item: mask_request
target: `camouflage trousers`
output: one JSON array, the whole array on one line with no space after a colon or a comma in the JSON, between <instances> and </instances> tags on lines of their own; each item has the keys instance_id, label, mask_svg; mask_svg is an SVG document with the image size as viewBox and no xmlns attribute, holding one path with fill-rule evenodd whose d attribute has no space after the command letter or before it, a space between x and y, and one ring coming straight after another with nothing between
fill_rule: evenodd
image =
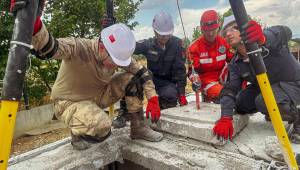
<instances>
[{"instance_id":1,"label":"camouflage trousers","mask_svg":"<svg viewBox=\"0 0 300 170\"><path fill-rule=\"evenodd\" d=\"M65 123L71 130L74 135L88 135L93 136L98 135L99 137L103 137L107 135L111 128L111 121L108 115L102 110L115 103L124 96L126 101L129 113L133 113L142 110L143 105L141 100L137 97L133 96L125 96L125 94L125 89L127 85L130 81L133 75L129 73L118 73L113 76L111 81L100 91L98 96L93 100L74 101L66 100L56 100L54 104L55 114L57 118Z\"/></svg>"}]
</instances>

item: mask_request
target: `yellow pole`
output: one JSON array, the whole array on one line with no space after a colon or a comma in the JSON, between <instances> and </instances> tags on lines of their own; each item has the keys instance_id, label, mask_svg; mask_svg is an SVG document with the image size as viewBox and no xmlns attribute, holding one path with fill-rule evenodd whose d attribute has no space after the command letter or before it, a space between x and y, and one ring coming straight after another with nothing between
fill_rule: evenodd
<instances>
[{"instance_id":1,"label":"yellow pole","mask_svg":"<svg viewBox=\"0 0 300 170\"><path fill-rule=\"evenodd\" d=\"M114 117L114 105L113 104L109 106L109 116L112 120Z\"/></svg>"},{"instance_id":2,"label":"yellow pole","mask_svg":"<svg viewBox=\"0 0 300 170\"><path fill-rule=\"evenodd\" d=\"M10 153L14 129L19 102L15 101L3 101L1 102L0 119L0 170L6 170Z\"/></svg>"},{"instance_id":3,"label":"yellow pole","mask_svg":"<svg viewBox=\"0 0 300 170\"><path fill-rule=\"evenodd\" d=\"M290 169L294 170L298 170L298 166L288 137L284 126L282 120L276 101L274 96L266 73L261 73L263 74L256 75L261 91L263 97L269 114L270 116L273 127L279 141L284 157L285 161L288 165Z\"/></svg>"}]
</instances>

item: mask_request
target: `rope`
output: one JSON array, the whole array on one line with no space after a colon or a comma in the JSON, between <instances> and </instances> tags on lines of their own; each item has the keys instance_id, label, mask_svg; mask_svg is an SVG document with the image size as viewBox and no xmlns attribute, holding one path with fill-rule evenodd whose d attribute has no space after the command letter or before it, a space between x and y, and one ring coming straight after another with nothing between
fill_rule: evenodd
<instances>
[{"instance_id":1,"label":"rope","mask_svg":"<svg viewBox=\"0 0 300 170\"><path fill-rule=\"evenodd\" d=\"M177 6L180 18L182 27L183 29L184 36L187 41L187 38L184 26L183 22L180 8L179 3L179 2L180 1L176 0L177 4Z\"/></svg>"},{"instance_id":2,"label":"rope","mask_svg":"<svg viewBox=\"0 0 300 170\"><path fill-rule=\"evenodd\" d=\"M182 17L180 8L179 4L179 0L176 0L178 10L180 18L183 31L185 39L185 41L186 43L188 39L187 38L184 26ZM192 74L195 74L196 73L194 69L193 63L191 59L189 54L187 52L187 58L189 67L193 68L192 69ZM190 44L187 44L187 48L189 45Z\"/></svg>"}]
</instances>

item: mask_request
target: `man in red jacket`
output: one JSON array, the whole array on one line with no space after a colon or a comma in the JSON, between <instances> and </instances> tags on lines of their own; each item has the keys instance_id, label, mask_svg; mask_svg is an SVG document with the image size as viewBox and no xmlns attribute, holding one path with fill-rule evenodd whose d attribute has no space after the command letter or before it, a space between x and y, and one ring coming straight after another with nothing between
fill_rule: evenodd
<instances>
[{"instance_id":1,"label":"man in red jacket","mask_svg":"<svg viewBox=\"0 0 300 170\"><path fill-rule=\"evenodd\" d=\"M219 31L220 23L219 16L215 10L209 10L204 12L201 18L200 22L201 30L203 35L193 42L189 48L189 54L190 58L195 70L199 75L200 80L202 85L200 90L204 95L205 101L219 103L219 96L220 92L223 87L222 83L226 80L227 70L225 66L226 62L230 61L233 55L230 51L230 47L224 39L218 35ZM191 81L193 81L195 75L192 74L192 70L190 66L189 70L188 75Z\"/></svg>"}]
</instances>

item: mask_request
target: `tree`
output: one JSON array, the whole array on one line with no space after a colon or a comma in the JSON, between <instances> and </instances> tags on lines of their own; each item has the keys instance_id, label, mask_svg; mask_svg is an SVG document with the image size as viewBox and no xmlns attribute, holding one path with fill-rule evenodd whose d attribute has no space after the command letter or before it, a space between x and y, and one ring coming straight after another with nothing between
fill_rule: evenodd
<instances>
[{"instance_id":1,"label":"tree","mask_svg":"<svg viewBox=\"0 0 300 170\"><path fill-rule=\"evenodd\" d=\"M9 49L11 36L12 36L13 24L13 19L9 14L7 11L8 11L9 7L9 1L7 0L3 0L5 1L0 1L0 27L1 25L0 34L0 76L1 80L3 79L5 71L6 65Z\"/></svg>"},{"instance_id":2,"label":"tree","mask_svg":"<svg viewBox=\"0 0 300 170\"><path fill-rule=\"evenodd\" d=\"M99 34L101 29L100 20L105 12L105 0L100 0L96 1L90 0L49 0L45 7L43 17L42 19L48 29L54 37L70 37L93 38L99 37ZM28 68L25 81L27 86L31 104L35 103L38 105L44 103L41 99L49 93L54 82L60 65L60 61L52 60L45 60L47 61L40 60L34 57L31 57L30 64L28 62ZM6 12L4 14L0 13L0 23L1 27L0 32L0 79L2 80L4 76L11 37L13 29L13 17ZM114 11L118 22L121 22L126 24L132 28L138 24L137 22L130 22L133 18L138 9L138 6L143 0L114 0ZM2 0L0 3L0 11L8 11L10 2L9 0Z\"/></svg>"},{"instance_id":3,"label":"tree","mask_svg":"<svg viewBox=\"0 0 300 170\"><path fill-rule=\"evenodd\" d=\"M47 25L47 27L55 37L64 37L68 36L86 38L98 37L101 29L100 21L102 17L105 12L105 0L100 0L96 1L90 0L59 0L61 1L53 0L49 0L46 6L45 15L45 19L44 20ZM137 2L133 2L133 0L114 0L114 12L117 22L121 22L126 24L132 28L138 24L137 22L130 23L129 21L133 19L135 14L138 10L138 6L143 0L138 0Z\"/></svg>"},{"instance_id":4,"label":"tree","mask_svg":"<svg viewBox=\"0 0 300 170\"><path fill-rule=\"evenodd\" d=\"M202 35L202 33L198 25L196 28L193 28L193 32L192 39L193 37L192 41L196 40L198 38Z\"/></svg>"}]
</instances>

